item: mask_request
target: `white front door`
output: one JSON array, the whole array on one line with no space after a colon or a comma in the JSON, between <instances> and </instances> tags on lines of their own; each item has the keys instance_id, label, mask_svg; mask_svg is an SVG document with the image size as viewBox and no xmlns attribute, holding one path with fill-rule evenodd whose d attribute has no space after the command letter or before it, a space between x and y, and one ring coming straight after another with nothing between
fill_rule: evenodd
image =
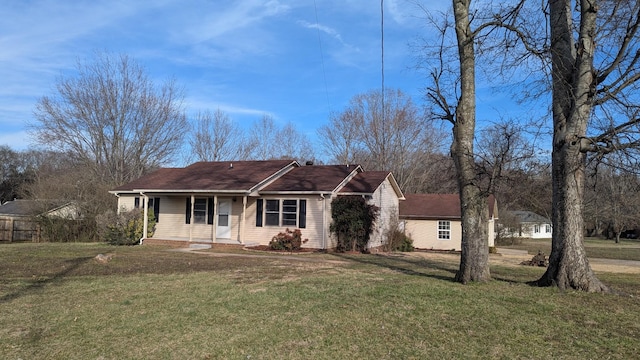
<instances>
[{"instance_id":1,"label":"white front door","mask_svg":"<svg viewBox=\"0 0 640 360\"><path fill-rule=\"evenodd\" d=\"M227 199L220 199L218 203L217 210L216 238L223 239L231 239L231 201Z\"/></svg>"}]
</instances>

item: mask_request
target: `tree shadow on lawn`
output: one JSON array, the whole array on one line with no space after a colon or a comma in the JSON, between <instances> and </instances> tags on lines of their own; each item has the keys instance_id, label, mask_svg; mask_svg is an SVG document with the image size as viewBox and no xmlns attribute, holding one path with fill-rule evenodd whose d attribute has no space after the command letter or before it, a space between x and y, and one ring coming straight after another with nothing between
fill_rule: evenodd
<instances>
[{"instance_id":1,"label":"tree shadow on lawn","mask_svg":"<svg viewBox=\"0 0 640 360\"><path fill-rule=\"evenodd\" d=\"M426 277L451 282L455 282L455 275L458 270L458 264L454 265L444 262L431 260L423 258L415 258L399 256L386 255L350 254L335 253L332 255L345 259L369 265L373 265L409 275ZM502 272L506 271L504 266L498 271L491 271L491 279L493 280L511 284L527 284L530 279L520 281L513 279ZM450 276L442 275L435 272L443 272L451 274ZM433 273L428 271L433 269Z\"/></svg>"},{"instance_id":2,"label":"tree shadow on lawn","mask_svg":"<svg viewBox=\"0 0 640 360\"><path fill-rule=\"evenodd\" d=\"M63 270L49 276L40 276L22 288L0 297L0 303L9 302L18 298L40 291L47 285L61 282L71 273L87 262L94 258L91 256L86 256L63 261L69 266L65 266Z\"/></svg>"},{"instance_id":3,"label":"tree shadow on lawn","mask_svg":"<svg viewBox=\"0 0 640 360\"><path fill-rule=\"evenodd\" d=\"M331 254L340 258L368 265L372 265L388 269L397 272L409 275L426 277L441 280L453 282L456 271L446 264L440 262L423 259L412 260L408 258L383 255L357 254L352 254L335 253ZM448 276L437 274L438 271L449 273L453 275ZM427 270L435 270L433 273ZM419 271L424 269L427 271Z\"/></svg>"}]
</instances>

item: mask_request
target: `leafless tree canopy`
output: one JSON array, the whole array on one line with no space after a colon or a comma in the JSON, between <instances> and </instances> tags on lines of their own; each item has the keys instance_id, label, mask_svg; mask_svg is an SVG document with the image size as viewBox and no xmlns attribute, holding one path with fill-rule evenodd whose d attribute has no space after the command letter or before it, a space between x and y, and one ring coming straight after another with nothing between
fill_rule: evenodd
<instances>
[{"instance_id":1,"label":"leafless tree canopy","mask_svg":"<svg viewBox=\"0 0 640 360\"><path fill-rule=\"evenodd\" d=\"M118 185L137 178L147 171L170 161L181 146L187 124L183 110L182 93L173 81L167 81L158 86L147 75L142 67L126 55L115 55L100 53L91 61L77 63L77 74L63 76L57 81L53 94L40 98L35 109L35 121L31 126L33 138L40 144L57 151L70 154L94 173L96 177L112 185Z\"/></svg>"},{"instance_id":2,"label":"leafless tree canopy","mask_svg":"<svg viewBox=\"0 0 640 360\"><path fill-rule=\"evenodd\" d=\"M341 163L358 163L368 170L391 170L405 192L419 192L431 187L429 174L434 175L431 166L442 159L438 156L441 152L446 136L434 123L427 121L424 113L409 97L399 90L386 89L384 98L378 89L354 96L345 110L332 116L329 123L318 130L318 137L321 139L324 151L335 161Z\"/></svg>"},{"instance_id":3,"label":"leafless tree canopy","mask_svg":"<svg viewBox=\"0 0 640 360\"><path fill-rule=\"evenodd\" d=\"M301 162L312 161L315 159L313 148L310 141L306 135L298 131L292 123L288 123L281 127L278 126L272 116L265 114L260 120L255 122L251 128L249 136L244 143L243 148L247 150L248 158L258 160L281 159L295 159Z\"/></svg>"},{"instance_id":4,"label":"leafless tree canopy","mask_svg":"<svg viewBox=\"0 0 640 360\"><path fill-rule=\"evenodd\" d=\"M198 113L195 119L195 132L189 140L192 155L199 161L245 160L246 156L242 156L243 151L242 147L244 142L242 133L238 126L231 119L228 115L218 108L215 112L206 111Z\"/></svg>"}]
</instances>

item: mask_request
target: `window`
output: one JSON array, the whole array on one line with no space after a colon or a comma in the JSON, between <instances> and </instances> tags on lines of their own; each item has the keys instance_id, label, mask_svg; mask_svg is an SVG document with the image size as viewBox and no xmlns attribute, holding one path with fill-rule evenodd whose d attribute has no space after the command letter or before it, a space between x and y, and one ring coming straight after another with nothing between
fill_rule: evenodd
<instances>
[{"instance_id":1,"label":"window","mask_svg":"<svg viewBox=\"0 0 640 360\"><path fill-rule=\"evenodd\" d=\"M149 209L153 209L153 211L154 217L156 222L159 222L159 212L160 198L149 198L147 208ZM138 209L139 207L140 209L140 198L135 196L134 201L134 208Z\"/></svg>"},{"instance_id":2,"label":"window","mask_svg":"<svg viewBox=\"0 0 640 360\"><path fill-rule=\"evenodd\" d=\"M282 217L282 226L297 226L297 200L283 200Z\"/></svg>"},{"instance_id":3,"label":"window","mask_svg":"<svg viewBox=\"0 0 640 360\"><path fill-rule=\"evenodd\" d=\"M302 228L306 228L306 200L288 199L283 200L275 199L257 199L256 204L256 227L262 227L263 223L267 226L286 226Z\"/></svg>"},{"instance_id":4,"label":"window","mask_svg":"<svg viewBox=\"0 0 640 360\"><path fill-rule=\"evenodd\" d=\"M551 225L549 224L545 224L545 232L547 233L551 233Z\"/></svg>"},{"instance_id":5,"label":"window","mask_svg":"<svg viewBox=\"0 0 640 360\"><path fill-rule=\"evenodd\" d=\"M534 233L540 233L540 226L539 224L535 224L534 227Z\"/></svg>"},{"instance_id":6,"label":"window","mask_svg":"<svg viewBox=\"0 0 640 360\"><path fill-rule=\"evenodd\" d=\"M266 215L265 221L266 226L280 226L279 220L280 202L279 200L266 200L265 217Z\"/></svg>"},{"instance_id":7,"label":"window","mask_svg":"<svg viewBox=\"0 0 640 360\"><path fill-rule=\"evenodd\" d=\"M195 203L194 201L193 208L194 224L213 224L214 203L213 205L214 198L195 198ZM185 221L186 225L191 223L191 208L192 206L190 197L186 198Z\"/></svg>"},{"instance_id":8,"label":"window","mask_svg":"<svg viewBox=\"0 0 640 360\"><path fill-rule=\"evenodd\" d=\"M451 238L451 228L450 221L438 221L438 239L441 240L450 240Z\"/></svg>"}]
</instances>

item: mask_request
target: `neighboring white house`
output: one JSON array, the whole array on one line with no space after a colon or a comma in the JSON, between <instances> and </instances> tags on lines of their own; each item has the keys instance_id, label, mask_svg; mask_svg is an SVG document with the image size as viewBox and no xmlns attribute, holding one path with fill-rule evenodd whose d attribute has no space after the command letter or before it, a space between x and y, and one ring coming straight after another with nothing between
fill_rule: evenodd
<instances>
[{"instance_id":1,"label":"neighboring white house","mask_svg":"<svg viewBox=\"0 0 640 360\"><path fill-rule=\"evenodd\" d=\"M413 240L414 247L418 249L447 250L461 251L462 232L460 199L458 194L407 194L404 201L400 203L399 219L404 223L404 233ZM497 203L494 196L489 196L487 200L489 215L487 227L487 241L489 246L494 246L495 234L494 229L495 221L498 216Z\"/></svg>"},{"instance_id":2,"label":"neighboring white house","mask_svg":"<svg viewBox=\"0 0 640 360\"><path fill-rule=\"evenodd\" d=\"M143 239L143 242L161 242L182 245L193 243L255 244L266 245L277 234L288 229L301 229L302 237L309 240L303 246L308 248L329 249L336 247L336 241L329 231L331 220L331 200L339 196L353 195L365 197L369 203L379 207L381 213L369 242L369 248L377 247L386 242L384 236L392 222L384 217L397 216L399 203L404 197L391 172L365 171L358 165L311 165L303 166L292 160L198 162L183 168L163 168L110 191L118 197L118 210L127 210L139 207L149 212L153 211L156 221L153 239Z\"/></svg>"},{"instance_id":3,"label":"neighboring white house","mask_svg":"<svg viewBox=\"0 0 640 360\"><path fill-rule=\"evenodd\" d=\"M509 211L510 218L514 219L514 224L509 225L505 232L505 235L515 237L539 239L550 239L552 236L552 224L549 219L530 211Z\"/></svg>"}]
</instances>

